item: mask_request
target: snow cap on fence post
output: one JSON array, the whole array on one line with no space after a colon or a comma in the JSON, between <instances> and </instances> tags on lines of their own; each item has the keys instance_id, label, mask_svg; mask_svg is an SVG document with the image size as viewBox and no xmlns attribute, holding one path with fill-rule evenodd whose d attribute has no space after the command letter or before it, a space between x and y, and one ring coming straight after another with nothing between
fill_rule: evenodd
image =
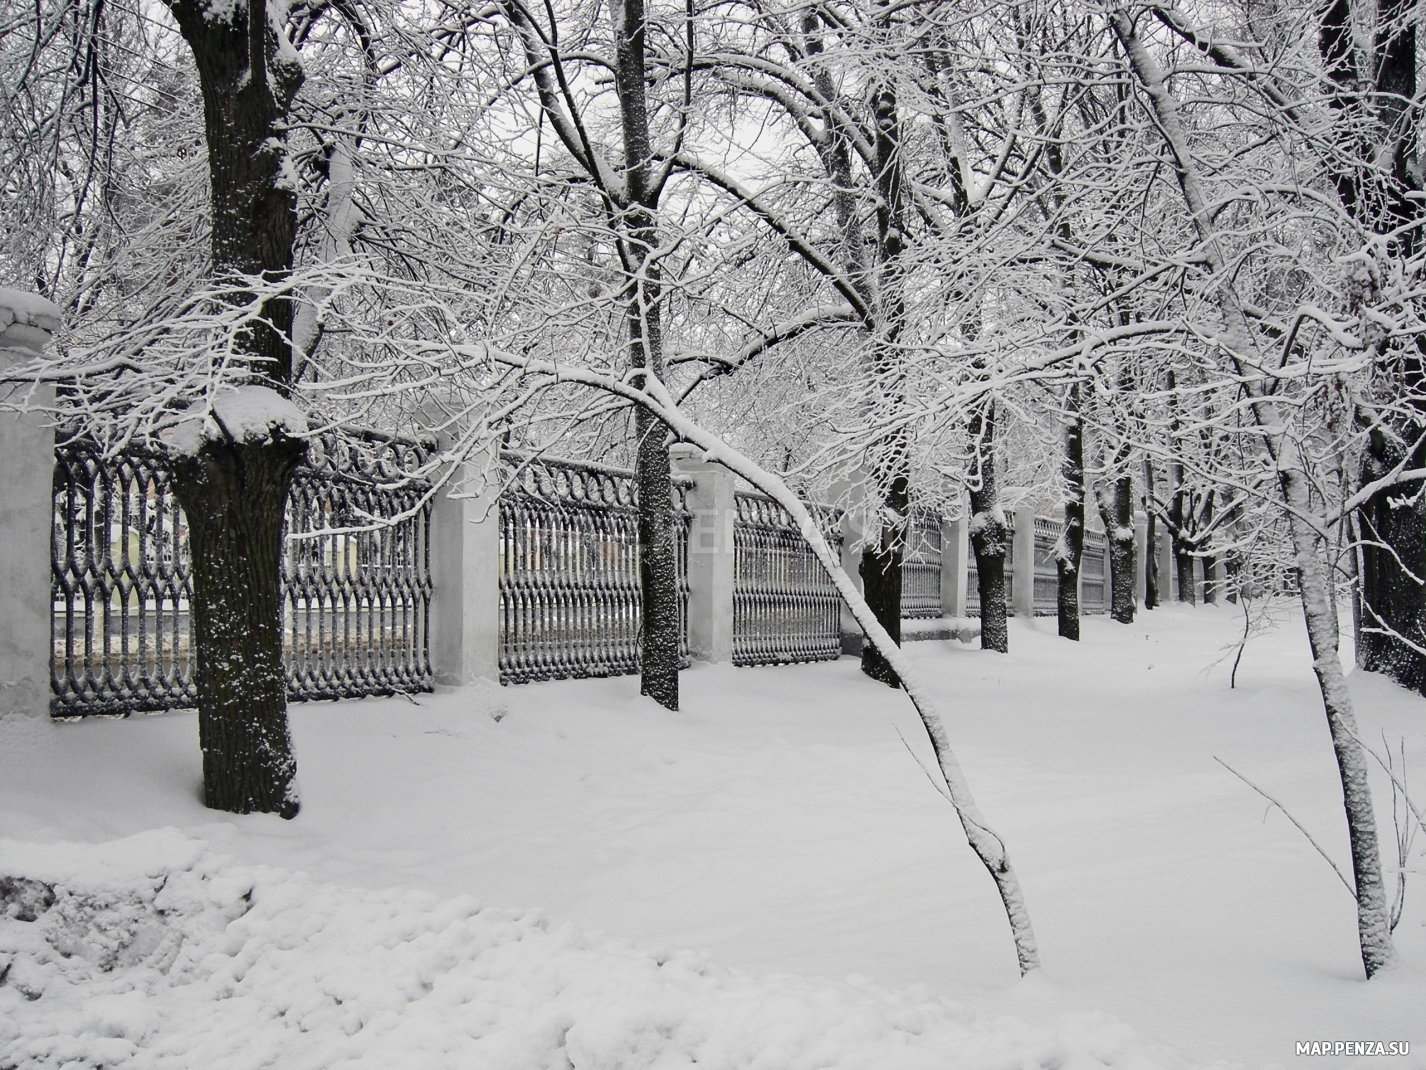
<instances>
[{"instance_id":1,"label":"snow cap on fence post","mask_svg":"<svg viewBox=\"0 0 1426 1070\"><path fill-rule=\"evenodd\" d=\"M489 447L465 458L448 486L437 493L432 510L430 536L430 561L432 584L430 649L435 681L442 686L461 686L482 678L499 683L499 601L500 555L499 476L495 448Z\"/></svg>"},{"instance_id":2,"label":"snow cap on fence post","mask_svg":"<svg viewBox=\"0 0 1426 1070\"><path fill-rule=\"evenodd\" d=\"M1012 603L1015 615L1030 623L1034 621L1034 574L1035 570L1034 531L1035 512L1033 506L1023 505L1015 510L1013 545Z\"/></svg>"},{"instance_id":3,"label":"snow cap on fence post","mask_svg":"<svg viewBox=\"0 0 1426 1070\"><path fill-rule=\"evenodd\" d=\"M693 658L714 663L730 663L733 651L734 548L735 494L736 475L720 464L706 460L698 448L689 444L675 444L669 449L676 471L694 481L686 499L692 517L688 545L687 576L689 587L688 616L688 641Z\"/></svg>"},{"instance_id":4,"label":"snow cap on fence post","mask_svg":"<svg viewBox=\"0 0 1426 1070\"><path fill-rule=\"evenodd\" d=\"M5 505L0 511L0 668L0 717L16 714L44 717L49 711L52 609L51 556L53 514L54 430L48 410L53 404L53 388L13 385L3 396L8 406L31 410L0 413L0 487L4 487ZM5 373L42 355L60 325L61 310L46 299L28 293L0 288L0 367Z\"/></svg>"}]
</instances>

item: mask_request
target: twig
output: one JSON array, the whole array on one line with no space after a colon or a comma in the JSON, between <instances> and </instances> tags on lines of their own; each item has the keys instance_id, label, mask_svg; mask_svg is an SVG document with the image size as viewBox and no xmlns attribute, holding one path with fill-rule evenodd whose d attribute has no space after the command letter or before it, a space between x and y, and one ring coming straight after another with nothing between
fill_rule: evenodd
<instances>
[{"instance_id":1,"label":"twig","mask_svg":"<svg viewBox=\"0 0 1426 1070\"><path fill-rule=\"evenodd\" d=\"M1280 810L1288 819L1304 836L1329 865L1352 897L1357 898L1356 891L1346 878L1338 866L1317 842L1304 826L1285 809L1281 803L1221 759L1214 755L1214 760Z\"/></svg>"},{"instance_id":2,"label":"twig","mask_svg":"<svg viewBox=\"0 0 1426 1070\"><path fill-rule=\"evenodd\" d=\"M921 760L909 746L898 726L892 725L907 751L926 776L934 789L948 802L953 802L944 787L934 778Z\"/></svg>"}]
</instances>

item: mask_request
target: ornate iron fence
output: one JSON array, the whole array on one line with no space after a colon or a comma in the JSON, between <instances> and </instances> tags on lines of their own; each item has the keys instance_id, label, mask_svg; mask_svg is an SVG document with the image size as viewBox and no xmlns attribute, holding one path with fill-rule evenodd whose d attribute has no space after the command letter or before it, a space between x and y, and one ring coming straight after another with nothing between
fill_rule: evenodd
<instances>
[{"instance_id":1,"label":"ornate iron fence","mask_svg":"<svg viewBox=\"0 0 1426 1070\"><path fill-rule=\"evenodd\" d=\"M1063 529L1062 522L1049 518L1035 516L1034 524L1033 612L1035 616L1055 616L1058 612L1058 567L1055 554Z\"/></svg>"},{"instance_id":2,"label":"ornate iron fence","mask_svg":"<svg viewBox=\"0 0 1426 1070\"><path fill-rule=\"evenodd\" d=\"M576 677L621 675L638 671L641 612L637 519L637 490L631 470L507 453L502 457L507 483L500 497L500 671L503 684ZM687 549L690 516L683 484L675 480L673 505L676 518L681 660L687 661Z\"/></svg>"},{"instance_id":3,"label":"ornate iron fence","mask_svg":"<svg viewBox=\"0 0 1426 1070\"><path fill-rule=\"evenodd\" d=\"M735 498L734 544L733 663L748 666L837 659L841 652L839 595L789 514L773 500L755 493L736 493ZM833 549L840 548L839 512L821 508L813 512Z\"/></svg>"},{"instance_id":4,"label":"ornate iron fence","mask_svg":"<svg viewBox=\"0 0 1426 1070\"><path fill-rule=\"evenodd\" d=\"M941 615L942 536L940 515L927 510L914 510L908 523L907 542L903 558L901 612L902 618L935 618Z\"/></svg>"},{"instance_id":5,"label":"ornate iron fence","mask_svg":"<svg viewBox=\"0 0 1426 1070\"><path fill-rule=\"evenodd\" d=\"M1080 610L1083 615L1094 615L1108 613L1109 602L1105 569L1106 538L1103 532L1086 530L1084 540L1080 584Z\"/></svg>"},{"instance_id":6,"label":"ornate iron fence","mask_svg":"<svg viewBox=\"0 0 1426 1070\"><path fill-rule=\"evenodd\" d=\"M307 462L297 471L287 503L288 540L283 572L284 638L289 698L330 699L431 690L428 635L432 583L429 568L431 502L422 500L430 487L410 475L426 461L430 445L369 436L357 441L330 436L312 441Z\"/></svg>"},{"instance_id":7,"label":"ornate iron fence","mask_svg":"<svg viewBox=\"0 0 1426 1070\"><path fill-rule=\"evenodd\" d=\"M109 458L93 443L74 437L55 448L51 710L56 718L127 714L193 706L196 702L195 665L190 633L191 573L184 516L173 493L171 472L160 454L136 446ZM431 586L428 562L430 505L419 502L427 487L407 476L424 458L424 446L371 435L355 441L330 436L313 441L308 462L297 472L286 510L291 533L331 532L288 542L283 574L284 644L289 699L300 700L428 690L431 685L427 632ZM330 532L331 528L368 525L398 517L403 519L365 531Z\"/></svg>"}]
</instances>

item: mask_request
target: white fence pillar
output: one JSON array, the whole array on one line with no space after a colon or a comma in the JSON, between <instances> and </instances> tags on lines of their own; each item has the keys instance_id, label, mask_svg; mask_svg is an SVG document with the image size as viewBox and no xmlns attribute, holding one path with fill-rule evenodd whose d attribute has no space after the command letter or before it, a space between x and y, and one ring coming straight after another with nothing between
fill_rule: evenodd
<instances>
[{"instance_id":1,"label":"white fence pillar","mask_svg":"<svg viewBox=\"0 0 1426 1070\"><path fill-rule=\"evenodd\" d=\"M46 717L49 711L52 601L50 560L53 518L54 437L51 415L43 410L53 405L53 388L41 387L28 394L28 405L38 411L0 414L0 484L5 498L0 510L0 672L0 717L11 713ZM26 293L0 288L0 369L7 370L41 355L60 325L60 310L48 300ZM8 397L11 402L20 402L24 386Z\"/></svg>"},{"instance_id":2,"label":"white fence pillar","mask_svg":"<svg viewBox=\"0 0 1426 1070\"><path fill-rule=\"evenodd\" d=\"M941 573L941 610L943 617L964 618L966 613L969 544L968 543L968 521L964 507L960 516L954 519L943 519L941 527L942 550Z\"/></svg>"},{"instance_id":3,"label":"white fence pillar","mask_svg":"<svg viewBox=\"0 0 1426 1070\"><path fill-rule=\"evenodd\" d=\"M434 592L431 610L430 649L436 683L456 687L482 677L499 683L499 581L500 577L499 478L493 450L468 458L457 478L437 496L433 504L430 537L430 561Z\"/></svg>"},{"instance_id":4,"label":"white fence pillar","mask_svg":"<svg viewBox=\"0 0 1426 1070\"><path fill-rule=\"evenodd\" d=\"M1159 557L1159 602L1162 607L1177 599L1177 570L1173 552L1171 535L1162 523L1158 527L1159 544L1157 550Z\"/></svg>"},{"instance_id":5,"label":"white fence pillar","mask_svg":"<svg viewBox=\"0 0 1426 1070\"><path fill-rule=\"evenodd\" d=\"M1134 515L1134 596L1136 604L1143 605L1146 597L1146 567L1148 559L1147 534L1147 514L1137 510Z\"/></svg>"},{"instance_id":6,"label":"white fence pillar","mask_svg":"<svg viewBox=\"0 0 1426 1070\"><path fill-rule=\"evenodd\" d=\"M1035 569L1034 540L1034 523L1035 513L1033 507L1023 506L1015 511L1013 542L1012 602L1014 614L1032 622L1034 614L1034 575Z\"/></svg>"},{"instance_id":7,"label":"white fence pillar","mask_svg":"<svg viewBox=\"0 0 1426 1070\"><path fill-rule=\"evenodd\" d=\"M670 449L677 471L694 479L686 499L692 515L688 547L688 638L691 654L700 660L716 663L731 663L733 650L735 545L734 540L736 476L722 465L703 460L695 447L679 444Z\"/></svg>"}]
</instances>

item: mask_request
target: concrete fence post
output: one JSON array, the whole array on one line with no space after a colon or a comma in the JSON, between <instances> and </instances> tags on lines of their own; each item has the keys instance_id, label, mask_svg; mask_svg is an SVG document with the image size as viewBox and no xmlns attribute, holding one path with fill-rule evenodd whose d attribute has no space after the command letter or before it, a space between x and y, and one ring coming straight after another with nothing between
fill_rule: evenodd
<instances>
[{"instance_id":1,"label":"concrete fence post","mask_svg":"<svg viewBox=\"0 0 1426 1070\"><path fill-rule=\"evenodd\" d=\"M431 611L430 649L436 683L448 686L461 686L481 677L499 683L499 591L500 569L499 481L494 449L469 457L448 487L439 492L433 504L430 536L431 570L434 590Z\"/></svg>"},{"instance_id":2,"label":"concrete fence post","mask_svg":"<svg viewBox=\"0 0 1426 1070\"><path fill-rule=\"evenodd\" d=\"M963 506L960 516L953 519L941 519L941 612L943 616L954 618L965 618L966 611L969 550L967 509Z\"/></svg>"},{"instance_id":3,"label":"concrete fence post","mask_svg":"<svg viewBox=\"0 0 1426 1070\"><path fill-rule=\"evenodd\" d=\"M14 403L24 399L33 411L0 413L0 485L5 497L0 512L0 667L0 715L47 716L49 710L52 612L51 550L53 517L54 436L52 420L53 389L17 387L7 400ZM0 288L0 370L7 371L42 355L60 325L60 310L53 303L31 294Z\"/></svg>"},{"instance_id":4,"label":"concrete fence post","mask_svg":"<svg viewBox=\"0 0 1426 1070\"><path fill-rule=\"evenodd\" d=\"M1032 622L1034 615L1034 580L1035 566L1034 543L1034 523L1035 513L1032 506L1021 506L1015 510L1013 541L1013 574L1011 580L1013 610L1015 615Z\"/></svg>"},{"instance_id":5,"label":"concrete fence post","mask_svg":"<svg viewBox=\"0 0 1426 1070\"><path fill-rule=\"evenodd\" d=\"M694 479L686 499L692 515L689 537L687 571L689 587L688 618L688 638L691 654L700 660L716 663L731 663L733 651L735 556L734 532L736 475L720 464L703 460L695 447L678 443L669 449L678 472Z\"/></svg>"},{"instance_id":6,"label":"concrete fence post","mask_svg":"<svg viewBox=\"0 0 1426 1070\"><path fill-rule=\"evenodd\" d=\"M1134 598L1137 605L1144 605L1146 597L1146 568L1148 547L1147 542L1147 514L1137 510L1134 514Z\"/></svg>"},{"instance_id":7,"label":"concrete fence post","mask_svg":"<svg viewBox=\"0 0 1426 1070\"><path fill-rule=\"evenodd\" d=\"M1178 602L1178 567L1174 560L1174 536L1168 534L1168 528L1161 524L1158 529L1159 541L1158 549L1159 561L1159 605L1166 605L1170 602Z\"/></svg>"}]
</instances>

